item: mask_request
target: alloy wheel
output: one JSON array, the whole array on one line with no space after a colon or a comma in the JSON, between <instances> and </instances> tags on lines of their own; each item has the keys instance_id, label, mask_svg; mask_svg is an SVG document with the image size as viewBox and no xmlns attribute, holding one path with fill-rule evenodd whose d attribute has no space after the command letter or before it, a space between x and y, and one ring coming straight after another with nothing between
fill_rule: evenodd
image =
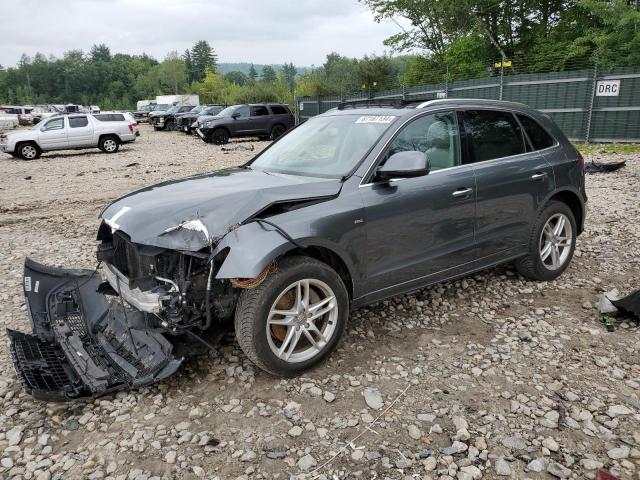
<instances>
[{"instance_id":1,"label":"alloy wheel","mask_svg":"<svg viewBox=\"0 0 640 480\"><path fill-rule=\"evenodd\" d=\"M117 144L115 140L111 139L106 139L108 140L105 140L103 145L105 150L106 151L110 153L114 152L117 148Z\"/></svg>"},{"instance_id":2,"label":"alloy wheel","mask_svg":"<svg viewBox=\"0 0 640 480\"><path fill-rule=\"evenodd\" d=\"M269 312L266 325L267 340L272 353L281 360L291 363L304 362L320 354L336 332L338 316L338 303L334 293L326 283L316 279L302 279L288 286L276 299Z\"/></svg>"},{"instance_id":3,"label":"alloy wheel","mask_svg":"<svg viewBox=\"0 0 640 480\"><path fill-rule=\"evenodd\" d=\"M563 266L569 257L571 253L573 239L571 223L567 216L561 213L557 213L548 219L541 233L539 244L539 255L543 265L549 270L557 270Z\"/></svg>"},{"instance_id":4,"label":"alloy wheel","mask_svg":"<svg viewBox=\"0 0 640 480\"><path fill-rule=\"evenodd\" d=\"M33 159L37 156L37 152L36 148L31 145L27 145L22 148L21 153L22 157L26 159Z\"/></svg>"}]
</instances>

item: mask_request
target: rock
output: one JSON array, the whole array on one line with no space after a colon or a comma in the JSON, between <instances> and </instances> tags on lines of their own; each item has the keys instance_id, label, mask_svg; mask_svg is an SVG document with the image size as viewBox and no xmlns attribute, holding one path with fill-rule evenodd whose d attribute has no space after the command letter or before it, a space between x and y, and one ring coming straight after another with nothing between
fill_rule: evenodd
<instances>
[{"instance_id":1,"label":"rock","mask_svg":"<svg viewBox=\"0 0 640 480\"><path fill-rule=\"evenodd\" d=\"M607 455L612 459L616 460L625 459L629 457L630 453L630 448L624 445L622 445L622 446L608 450Z\"/></svg>"},{"instance_id":2,"label":"rock","mask_svg":"<svg viewBox=\"0 0 640 480\"><path fill-rule=\"evenodd\" d=\"M10 457L5 457L0 460L0 464L3 468L8 469L12 468L14 464L13 459Z\"/></svg>"},{"instance_id":3,"label":"rock","mask_svg":"<svg viewBox=\"0 0 640 480\"><path fill-rule=\"evenodd\" d=\"M365 453L363 449L356 449L352 451L351 456L352 460L357 461L359 461L363 459L365 455Z\"/></svg>"},{"instance_id":4,"label":"rock","mask_svg":"<svg viewBox=\"0 0 640 480\"><path fill-rule=\"evenodd\" d=\"M454 441L452 445L449 447L442 449L441 452L446 455L453 455L464 452L468 449L467 445L463 443L458 441Z\"/></svg>"},{"instance_id":5,"label":"rock","mask_svg":"<svg viewBox=\"0 0 640 480\"><path fill-rule=\"evenodd\" d=\"M206 474L205 470L201 467L197 466L193 466L192 469L193 473L198 477L200 478L204 478Z\"/></svg>"},{"instance_id":6,"label":"rock","mask_svg":"<svg viewBox=\"0 0 640 480\"><path fill-rule=\"evenodd\" d=\"M8 442L9 446L14 446L18 445L21 441L23 436L23 427L17 426L12 428L6 432L6 439Z\"/></svg>"},{"instance_id":7,"label":"rock","mask_svg":"<svg viewBox=\"0 0 640 480\"><path fill-rule=\"evenodd\" d=\"M415 440L419 440L421 437L421 433L419 428L415 425L410 425L408 428L408 432L410 437Z\"/></svg>"},{"instance_id":8,"label":"rock","mask_svg":"<svg viewBox=\"0 0 640 480\"><path fill-rule=\"evenodd\" d=\"M294 425L288 432L288 434L293 437L297 437L301 435L303 432L303 428L297 425Z\"/></svg>"},{"instance_id":9,"label":"rock","mask_svg":"<svg viewBox=\"0 0 640 480\"><path fill-rule=\"evenodd\" d=\"M586 470L595 470L603 467L604 465L603 463L593 459L585 458L581 460L580 461L580 465Z\"/></svg>"},{"instance_id":10,"label":"rock","mask_svg":"<svg viewBox=\"0 0 640 480\"><path fill-rule=\"evenodd\" d=\"M174 464L176 460L177 454L177 452L173 450L170 450L165 456L165 462L170 464Z\"/></svg>"},{"instance_id":11,"label":"rock","mask_svg":"<svg viewBox=\"0 0 640 480\"><path fill-rule=\"evenodd\" d=\"M550 462L547 467L547 472L552 475L558 478L569 478L571 475L571 470L556 462Z\"/></svg>"},{"instance_id":12,"label":"rock","mask_svg":"<svg viewBox=\"0 0 640 480\"><path fill-rule=\"evenodd\" d=\"M314 457L309 454L306 455L300 458L297 464L299 469L305 472L309 470L317 465L317 463Z\"/></svg>"},{"instance_id":13,"label":"rock","mask_svg":"<svg viewBox=\"0 0 640 480\"><path fill-rule=\"evenodd\" d=\"M533 460L527 464L527 470L533 472L542 472L545 468L545 464L543 459L535 459Z\"/></svg>"},{"instance_id":14,"label":"rock","mask_svg":"<svg viewBox=\"0 0 640 480\"><path fill-rule=\"evenodd\" d=\"M527 448L527 444L523 438L516 436L509 436L511 437L506 437L502 439L502 443L505 447L513 449L521 450L525 450Z\"/></svg>"},{"instance_id":15,"label":"rock","mask_svg":"<svg viewBox=\"0 0 640 480\"><path fill-rule=\"evenodd\" d=\"M607 415L613 418L614 417L619 416L630 415L634 413L634 411L624 405L614 405L609 407L607 411Z\"/></svg>"},{"instance_id":16,"label":"rock","mask_svg":"<svg viewBox=\"0 0 640 480\"><path fill-rule=\"evenodd\" d=\"M203 410L198 407L194 407L196 408L191 409L188 416L189 416L190 419L199 418L203 416Z\"/></svg>"},{"instance_id":17,"label":"rock","mask_svg":"<svg viewBox=\"0 0 640 480\"><path fill-rule=\"evenodd\" d=\"M542 445L546 448L552 452L557 452L560 448L560 447L556 440L551 437L547 437L547 438L543 440Z\"/></svg>"},{"instance_id":18,"label":"rock","mask_svg":"<svg viewBox=\"0 0 640 480\"><path fill-rule=\"evenodd\" d=\"M435 457L431 456L424 460L423 463L423 467L427 472L435 470L437 466L437 461Z\"/></svg>"},{"instance_id":19,"label":"rock","mask_svg":"<svg viewBox=\"0 0 640 480\"><path fill-rule=\"evenodd\" d=\"M336 396L331 392L327 391L325 391L323 397L326 402L331 403L335 400Z\"/></svg>"},{"instance_id":20,"label":"rock","mask_svg":"<svg viewBox=\"0 0 640 480\"><path fill-rule=\"evenodd\" d=\"M611 302L619 299L619 293L617 289L613 289L600 295L597 307L599 312L602 314L614 313L618 311L618 310Z\"/></svg>"},{"instance_id":21,"label":"rock","mask_svg":"<svg viewBox=\"0 0 640 480\"><path fill-rule=\"evenodd\" d=\"M469 466L462 467L460 470L461 473L465 475L467 479L473 480L477 480L483 477L482 471L476 466L474 465L467 465Z\"/></svg>"},{"instance_id":22,"label":"rock","mask_svg":"<svg viewBox=\"0 0 640 480\"><path fill-rule=\"evenodd\" d=\"M366 404L371 408L375 410L381 409L384 405L384 401L382 397L378 388L376 387L368 387L364 389L363 393Z\"/></svg>"},{"instance_id":23,"label":"rock","mask_svg":"<svg viewBox=\"0 0 640 480\"><path fill-rule=\"evenodd\" d=\"M500 458L495 462L495 466L496 474L499 476L511 476L511 469L509 464L504 458Z\"/></svg>"},{"instance_id":24,"label":"rock","mask_svg":"<svg viewBox=\"0 0 640 480\"><path fill-rule=\"evenodd\" d=\"M266 456L271 459L282 459L286 457L286 450L283 448L277 448L272 450L271 450L266 453Z\"/></svg>"},{"instance_id":25,"label":"rock","mask_svg":"<svg viewBox=\"0 0 640 480\"><path fill-rule=\"evenodd\" d=\"M249 462L254 460L257 458L257 454L252 450L248 450L244 452L240 458L240 461L245 462Z\"/></svg>"}]
</instances>

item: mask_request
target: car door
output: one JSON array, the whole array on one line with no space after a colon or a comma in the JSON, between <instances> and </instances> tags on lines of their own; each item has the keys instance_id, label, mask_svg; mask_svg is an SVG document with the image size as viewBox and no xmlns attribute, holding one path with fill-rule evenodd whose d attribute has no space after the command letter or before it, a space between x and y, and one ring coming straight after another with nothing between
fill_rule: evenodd
<instances>
[{"instance_id":1,"label":"car door","mask_svg":"<svg viewBox=\"0 0 640 480\"><path fill-rule=\"evenodd\" d=\"M232 134L241 135L245 135L251 133L251 122L250 111L249 106L239 106L234 112L233 117L233 121L229 123L229 125Z\"/></svg>"},{"instance_id":2,"label":"car door","mask_svg":"<svg viewBox=\"0 0 640 480\"><path fill-rule=\"evenodd\" d=\"M38 135L38 143L43 150L56 150L63 149L68 147L66 121L65 117L60 116L60 117L53 118L46 121L40 129Z\"/></svg>"},{"instance_id":3,"label":"car door","mask_svg":"<svg viewBox=\"0 0 640 480\"><path fill-rule=\"evenodd\" d=\"M369 299L386 297L451 275L475 259L474 225L475 221L475 183L473 166L461 164L461 147L457 115L455 111L442 111L421 116L402 127L382 154L378 167L391 155L400 151L417 150L424 152L432 165L430 173L421 177L400 179L387 182L370 179L360 189L365 210L367 289Z\"/></svg>"},{"instance_id":4,"label":"car door","mask_svg":"<svg viewBox=\"0 0 640 480\"><path fill-rule=\"evenodd\" d=\"M500 110L487 110L477 109L464 112L464 124L469 145L470 157L475 172L477 191L476 237L479 261L489 263L496 259L518 253L528 242L530 233L539 205L555 187L553 169L545 157L536 151L532 151L518 121L511 112Z\"/></svg>"},{"instance_id":5,"label":"car door","mask_svg":"<svg viewBox=\"0 0 640 480\"><path fill-rule=\"evenodd\" d=\"M270 129L270 124L273 117L270 114L266 106L262 105L250 106L251 124L251 133L260 134L264 134L269 133Z\"/></svg>"},{"instance_id":6,"label":"car door","mask_svg":"<svg viewBox=\"0 0 640 480\"><path fill-rule=\"evenodd\" d=\"M86 115L81 116L75 116L67 118L69 126L67 134L68 143L70 148L85 147L92 146L94 131L93 126Z\"/></svg>"}]
</instances>

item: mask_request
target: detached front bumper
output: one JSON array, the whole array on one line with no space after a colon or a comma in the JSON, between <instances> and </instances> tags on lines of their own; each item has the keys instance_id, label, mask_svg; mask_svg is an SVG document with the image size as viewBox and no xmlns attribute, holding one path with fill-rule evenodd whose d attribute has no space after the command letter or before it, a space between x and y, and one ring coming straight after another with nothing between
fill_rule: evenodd
<instances>
[{"instance_id":1,"label":"detached front bumper","mask_svg":"<svg viewBox=\"0 0 640 480\"><path fill-rule=\"evenodd\" d=\"M101 291L104 287L99 274L93 271L60 269L44 266L27 258L25 262L24 280L23 284L28 313L32 324L32 334L27 334L12 330L7 330L11 343L11 354L18 377L26 392L38 399L60 401L81 397L102 395L108 392L139 387L165 378L176 372L183 359L173 356L173 345L160 333L150 328L152 320L149 315L109 300Z\"/></svg>"}]
</instances>

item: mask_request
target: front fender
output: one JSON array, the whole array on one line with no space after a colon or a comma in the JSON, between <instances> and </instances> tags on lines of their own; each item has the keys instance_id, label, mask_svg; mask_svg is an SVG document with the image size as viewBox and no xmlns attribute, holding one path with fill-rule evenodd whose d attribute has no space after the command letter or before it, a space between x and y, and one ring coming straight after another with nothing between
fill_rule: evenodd
<instances>
[{"instance_id":1,"label":"front fender","mask_svg":"<svg viewBox=\"0 0 640 480\"><path fill-rule=\"evenodd\" d=\"M270 261L296 247L271 227L263 225L257 222L251 222L228 233L217 245L213 253L214 256L228 247L229 251L222 265L217 273L216 278L220 279L239 278L256 278Z\"/></svg>"}]
</instances>

